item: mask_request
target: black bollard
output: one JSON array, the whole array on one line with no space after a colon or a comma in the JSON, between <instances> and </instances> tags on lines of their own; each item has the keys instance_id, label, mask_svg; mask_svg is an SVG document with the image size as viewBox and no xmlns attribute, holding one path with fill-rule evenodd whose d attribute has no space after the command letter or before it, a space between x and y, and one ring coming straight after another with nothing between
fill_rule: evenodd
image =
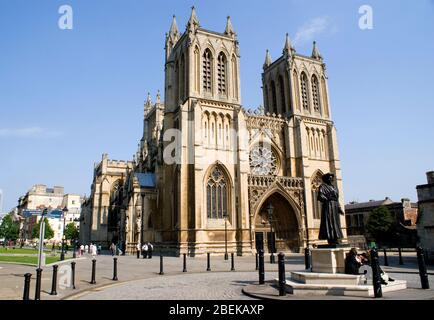
<instances>
[{"instance_id":1,"label":"black bollard","mask_svg":"<svg viewBox=\"0 0 434 320\"><path fill-rule=\"evenodd\" d=\"M386 250L385 248L383 249L384 255L384 266L389 266L388 261L387 252L386 254Z\"/></svg>"},{"instance_id":2,"label":"black bollard","mask_svg":"<svg viewBox=\"0 0 434 320\"><path fill-rule=\"evenodd\" d=\"M304 251L305 255L305 268L306 270L310 269L311 265L310 267L310 250L307 246Z\"/></svg>"},{"instance_id":3,"label":"black bollard","mask_svg":"<svg viewBox=\"0 0 434 320\"><path fill-rule=\"evenodd\" d=\"M116 281L118 280L117 273L117 259L115 256L113 259L113 279L111 280Z\"/></svg>"},{"instance_id":4,"label":"black bollard","mask_svg":"<svg viewBox=\"0 0 434 320\"><path fill-rule=\"evenodd\" d=\"M259 260L259 255L257 252L255 256L256 256L256 265L255 270L258 270Z\"/></svg>"},{"instance_id":5,"label":"black bollard","mask_svg":"<svg viewBox=\"0 0 434 320\"><path fill-rule=\"evenodd\" d=\"M91 280L90 284L96 284L96 279L95 281L96 273L96 261L94 258L92 261L92 273Z\"/></svg>"},{"instance_id":6,"label":"black bollard","mask_svg":"<svg viewBox=\"0 0 434 320\"><path fill-rule=\"evenodd\" d=\"M207 270L205 271L211 271L210 262L210 253L207 253Z\"/></svg>"},{"instance_id":7,"label":"black bollard","mask_svg":"<svg viewBox=\"0 0 434 320\"><path fill-rule=\"evenodd\" d=\"M57 295L57 277L58 265L53 265L52 285L52 287L50 295Z\"/></svg>"},{"instance_id":8,"label":"black bollard","mask_svg":"<svg viewBox=\"0 0 434 320\"><path fill-rule=\"evenodd\" d=\"M401 247L398 248L399 258L399 265L403 265L404 264L402 256L402 252Z\"/></svg>"},{"instance_id":9,"label":"black bollard","mask_svg":"<svg viewBox=\"0 0 434 320\"><path fill-rule=\"evenodd\" d=\"M76 262L72 261L74 262L71 262L71 275L72 289L76 289L75 284L75 268Z\"/></svg>"},{"instance_id":10,"label":"black bollard","mask_svg":"<svg viewBox=\"0 0 434 320\"><path fill-rule=\"evenodd\" d=\"M430 288L429 283L426 265L424 255L423 250L420 246L418 247L417 248L417 257L419 269L419 273L421 282L422 289L428 289Z\"/></svg>"},{"instance_id":11,"label":"black bollard","mask_svg":"<svg viewBox=\"0 0 434 320\"><path fill-rule=\"evenodd\" d=\"M163 266L163 257L160 253L160 270L159 275L164 275Z\"/></svg>"},{"instance_id":12,"label":"black bollard","mask_svg":"<svg viewBox=\"0 0 434 320\"><path fill-rule=\"evenodd\" d=\"M371 264L373 281L374 293L375 298L381 298L382 296L381 277L380 272L380 268L378 258L378 253L376 249L375 248L371 250Z\"/></svg>"},{"instance_id":13,"label":"black bollard","mask_svg":"<svg viewBox=\"0 0 434 320\"><path fill-rule=\"evenodd\" d=\"M285 296L286 294L285 287L286 283L285 270L285 260L284 262L285 257L284 253L280 252L278 255L278 267L279 287L279 296Z\"/></svg>"},{"instance_id":14,"label":"black bollard","mask_svg":"<svg viewBox=\"0 0 434 320\"><path fill-rule=\"evenodd\" d=\"M40 300L41 282L42 269L41 268L37 268L36 271L36 281L35 296L35 300Z\"/></svg>"},{"instance_id":15,"label":"black bollard","mask_svg":"<svg viewBox=\"0 0 434 320\"><path fill-rule=\"evenodd\" d=\"M23 300L31 300L29 299L30 287L30 283L32 274L31 273L27 273L23 276L25 277L24 285Z\"/></svg>"},{"instance_id":16,"label":"black bollard","mask_svg":"<svg viewBox=\"0 0 434 320\"><path fill-rule=\"evenodd\" d=\"M183 272L187 272L186 261L186 253L184 253L183 256Z\"/></svg>"},{"instance_id":17,"label":"black bollard","mask_svg":"<svg viewBox=\"0 0 434 320\"><path fill-rule=\"evenodd\" d=\"M264 273L265 275L264 268L264 252L261 248L259 251L259 284L264 284Z\"/></svg>"},{"instance_id":18,"label":"black bollard","mask_svg":"<svg viewBox=\"0 0 434 320\"><path fill-rule=\"evenodd\" d=\"M231 253L231 271L235 271L234 262L234 253Z\"/></svg>"}]
</instances>

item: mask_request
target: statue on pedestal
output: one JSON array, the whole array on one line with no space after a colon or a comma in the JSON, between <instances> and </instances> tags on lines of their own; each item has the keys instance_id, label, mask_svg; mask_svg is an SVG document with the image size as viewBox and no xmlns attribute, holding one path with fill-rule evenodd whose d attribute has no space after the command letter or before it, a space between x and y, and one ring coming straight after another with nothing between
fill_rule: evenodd
<instances>
[{"instance_id":1,"label":"statue on pedestal","mask_svg":"<svg viewBox=\"0 0 434 320\"><path fill-rule=\"evenodd\" d=\"M318 190L318 199L321 203L321 221L319 235L319 239L328 241L329 246L336 246L343 235L340 223L340 214L344 214L338 200L339 193L337 188L333 184L334 174L328 173L322 176L323 183L320 186Z\"/></svg>"}]
</instances>

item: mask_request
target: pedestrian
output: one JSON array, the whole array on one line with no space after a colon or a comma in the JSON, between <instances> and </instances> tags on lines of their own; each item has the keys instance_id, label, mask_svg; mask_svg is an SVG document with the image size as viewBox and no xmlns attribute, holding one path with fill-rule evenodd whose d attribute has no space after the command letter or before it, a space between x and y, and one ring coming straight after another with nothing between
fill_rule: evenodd
<instances>
[{"instance_id":1,"label":"pedestrian","mask_svg":"<svg viewBox=\"0 0 434 320\"><path fill-rule=\"evenodd\" d=\"M145 242L144 245L142 247L142 252L143 258L144 260L147 256L148 252L148 246Z\"/></svg>"},{"instance_id":2,"label":"pedestrian","mask_svg":"<svg viewBox=\"0 0 434 320\"><path fill-rule=\"evenodd\" d=\"M96 245L92 244L91 245L91 253L94 258L97 254L97 249Z\"/></svg>"},{"instance_id":3,"label":"pedestrian","mask_svg":"<svg viewBox=\"0 0 434 320\"><path fill-rule=\"evenodd\" d=\"M83 244L81 244L80 247L80 251L81 255L80 253L81 257L84 253L85 248Z\"/></svg>"},{"instance_id":4,"label":"pedestrian","mask_svg":"<svg viewBox=\"0 0 434 320\"><path fill-rule=\"evenodd\" d=\"M141 245L139 241L136 246L137 255L137 259L141 258L140 257Z\"/></svg>"},{"instance_id":5,"label":"pedestrian","mask_svg":"<svg viewBox=\"0 0 434 320\"><path fill-rule=\"evenodd\" d=\"M151 259L152 259L153 247L153 246L149 241L148 244L148 258Z\"/></svg>"},{"instance_id":6,"label":"pedestrian","mask_svg":"<svg viewBox=\"0 0 434 320\"><path fill-rule=\"evenodd\" d=\"M89 252L89 246L86 244L84 248L86 254L87 253Z\"/></svg>"},{"instance_id":7,"label":"pedestrian","mask_svg":"<svg viewBox=\"0 0 434 320\"><path fill-rule=\"evenodd\" d=\"M102 248L101 244L98 244L97 249L98 255L100 255L102 250Z\"/></svg>"},{"instance_id":8,"label":"pedestrian","mask_svg":"<svg viewBox=\"0 0 434 320\"><path fill-rule=\"evenodd\" d=\"M113 257L116 253L116 247L114 243L111 243L110 247L110 251L111 251Z\"/></svg>"}]
</instances>

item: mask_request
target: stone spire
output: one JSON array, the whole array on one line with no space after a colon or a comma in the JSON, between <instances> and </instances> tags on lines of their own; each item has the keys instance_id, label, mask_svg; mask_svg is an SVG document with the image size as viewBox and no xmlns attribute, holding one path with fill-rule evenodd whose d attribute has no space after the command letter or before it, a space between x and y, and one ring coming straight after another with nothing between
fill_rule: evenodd
<instances>
[{"instance_id":1,"label":"stone spire","mask_svg":"<svg viewBox=\"0 0 434 320\"><path fill-rule=\"evenodd\" d=\"M295 51L295 50L291 43L288 33L286 33L286 37L283 51L284 55L286 53L290 55L294 53Z\"/></svg>"},{"instance_id":2,"label":"stone spire","mask_svg":"<svg viewBox=\"0 0 434 320\"><path fill-rule=\"evenodd\" d=\"M171 38L174 39L178 37L179 33L176 21L176 17L174 14L173 17L171 25L169 32L169 37L173 37Z\"/></svg>"},{"instance_id":3,"label":"stone spire","mask_svg":"<svg viewBox=\"0 0 434 320\"><path fill-rule=\"evenodd\" d=\"M200 27L199 21L197 17L195 7L193 6L192 8L191 15L187 24L187 29L193 31Z\"/></svg>"},{"instance_id":4,"label":"stone spire","mask_svg":"<svg viewBox=\"0 0 434 320\"><path fill-rule=\"evenodd\" d=\"M318 50L316 46L316 41L313 41L313 48L311 57L318 60L322 60L323 59Z\"/></svg>"},{"instance_id":5,"label":"stone spire","mask_svg":"<svg viewBox=\"0 0 434 320\"><path fill-rule=\"evenodd\" d=\"M225 34L229 36L233 37L235 34L231 21L230 16L227 16L226 28L225 29Z\"/></svg>"},{"instance_id":6,"label":"stone spire","mask_svg":"<svg viewBox=\"0 0 434 320\"><path fill-rule=\"evenodd\" d=\"M145 104L144 105L144 109L145 113L147 113L151 107L152 105L151 97L149 91L147 97Z\"/></svg>"},{"instance_id":7,"label":"stone spire","mask_svg":"<svg viewBox=\"0 0 434 320\"><path fill-rule=\"evenodd\" d=\"M266 50L266 54L265 61L263 67L264 69L271 65L272 62L270 54L268 49Z\"/></svg>"},{"instance_id":8,"label":"stone spire","mask_svg":"<svg viewBox=\"0 0 434 320\"><path fill-rule=\"evenodd\" d=\"M160 104L161 103L161 99L160 90L157 91L156 100L156 104Z\"/></svg>"}]
</instances>

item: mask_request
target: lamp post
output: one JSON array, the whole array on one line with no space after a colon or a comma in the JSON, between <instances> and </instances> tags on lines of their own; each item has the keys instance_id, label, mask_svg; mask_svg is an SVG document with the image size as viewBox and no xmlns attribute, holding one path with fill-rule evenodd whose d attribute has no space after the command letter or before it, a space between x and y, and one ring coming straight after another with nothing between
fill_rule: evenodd
<instances>
[{"instance_id":1,"label":"lamp post","mask_svg":"<svg viewBox=\"0 0 434 320\"><path fill-rule=\"evenodd\" d=\"M65 231L66 215L68 211L68 210L66 206L62 209L63 215L63 227L62 244L60 260L64 260L65 258L64 249Z\"/></svg>"},{"instance_id":2,"label":"lamp post","mask_svg":"<svg viewBox=\"0 0 434 320\"><path fill-rule=\"evenodd\" d=\"M227 222L228 216L227 212L224 213L225 225L225 251L224 260L228 260L228 256L227 243Z\"/></svg>"},{"instance_id":3,"label":"lamp post","mask_svg":"<svg viewBox=\"0 0 434 320\"><path fill-rule=\"evenodd\" d=\"M274 250L274 244L273 225L273 214L274 208L270 200L268 207L267 208L269 222L270 226L271 242L270 244L271 248L270 263L275 263Z\"/></svg>"}]
</instances>

